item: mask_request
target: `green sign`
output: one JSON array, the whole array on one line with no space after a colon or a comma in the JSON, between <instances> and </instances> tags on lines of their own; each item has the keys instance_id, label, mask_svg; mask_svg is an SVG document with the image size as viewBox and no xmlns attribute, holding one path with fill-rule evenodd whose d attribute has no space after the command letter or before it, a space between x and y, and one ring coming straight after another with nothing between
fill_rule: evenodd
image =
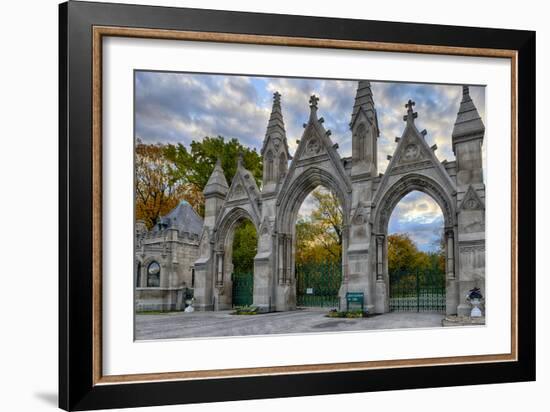
<instances>
[{"instance_id":1,"label":"green sign","mask_svg":"<svg viewBox=\"0 0 550 412\"><path fill-rule=\"evenodd\" d=\"M347 309L349 312L349 304L352 303L356 303L361 304L361 309L363 312L364 304L364 293L362 292L347 292L346 295Z\"/></svg>"}]
</instances>

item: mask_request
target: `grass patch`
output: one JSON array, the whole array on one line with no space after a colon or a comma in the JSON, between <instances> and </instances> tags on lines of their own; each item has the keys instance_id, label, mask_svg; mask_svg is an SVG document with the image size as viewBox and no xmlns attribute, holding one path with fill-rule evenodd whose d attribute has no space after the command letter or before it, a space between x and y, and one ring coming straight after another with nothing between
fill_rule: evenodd
<instances>
[{"instance_id":1,"label":"grass patch","mask_svg":"<svg viewBox=\"0 0 550 412\"><path fill-rule=\"evenodd\" d=\"M337 311L336 309L332 309L332 310L328 312L326 316L330 318L365 318L369 317L369 316L368 312L364 312L360 310L346 311Z\"/></svg>"},{"instance_id":2,"label":"grass patch","mask_svg":"<svg viewBox=\"0 0 550 412\"><path fill-rule=\"evenodd\" d=\"M256 306L240 306L242 307L237 307L234 312L231 313L234 315L255 315L259 313L259 308Z\"/></svg>"}]
</instances>

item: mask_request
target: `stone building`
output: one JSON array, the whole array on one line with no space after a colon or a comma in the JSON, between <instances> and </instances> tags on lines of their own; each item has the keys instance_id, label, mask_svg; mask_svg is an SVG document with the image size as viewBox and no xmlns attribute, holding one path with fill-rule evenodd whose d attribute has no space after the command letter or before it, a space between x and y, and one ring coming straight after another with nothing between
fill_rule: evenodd
<instances>
[{"instance_id":1,"label":"stone building","mask_svg":"<svg viewBox=\"0 0 550 412\"><path fill-rule=\"evenodd\" d=\"M199 239L203 226L203 220L186 201L182 201L171 211L166 215L160 218L155 226L148 231L143 222L137 222L136 227L135 283L136 289L135 301L137 311L157 310L161 311L180 310L185 307L184 302L185 297L193 287L195 282L193 265L198 257Z\"/></svg>"},{"instance_id":2,"label":"stone building","mask_svg":"<svg viewBox=\"0 0 550 412\"><path fill-rule=\"evenodd\" d=\"M323 118L318 115L318 97L310 96L310 114L294 155L290 156L281 106L281 95L276 93L261 152L264 166L262 189L258 188L250 172L239 161L237 172L230 185L225 180L221 166L217 164L204 191L206 213L200 240L200 252L195 264L195 288L196 308L200 310L218 310L230 308L232 303L231 265L231 245L235 229L244 218L254 223L258 234L258 251L254 261L253 290L253 304L266 311L274 310L283 311L296 309L295 242L295 223L300 206L308 194L320 185L332 191L338 198L343 210L342 281L339 294L342 304L347 292L363 292L368 311L379 313L389 312L388 222L394 208L403 197L415 189L432 197L440 207L444 216L446 253L446 314L468 315L472 307L466 299L467 292L476 285L485 296L485 192L482 165L482 146L485 128L469 93L469 87L465 86L451 139L456 161L439 161L435 155L436 145L430 146L425 142L426 131L417 129L413 101L407 102L402 135L396 138L397 146L384 173L378 173L377 144L380 134L376 109L370 83L360 80L351 112L352 157L342 158L338 152L338 144L332 140L330 130L325 129Z\"/></svg>"}]
</instances>

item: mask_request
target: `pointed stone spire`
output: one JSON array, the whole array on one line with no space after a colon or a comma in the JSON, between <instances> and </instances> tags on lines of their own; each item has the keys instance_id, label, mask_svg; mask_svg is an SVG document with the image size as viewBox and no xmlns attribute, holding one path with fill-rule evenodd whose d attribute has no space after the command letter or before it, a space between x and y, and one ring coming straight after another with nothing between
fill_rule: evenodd
<instances>
[{"instance_id":1,"label":"pointed stone spire","mask_svg":"<svg viewBox=\"0 0 550 412\"><path fill-rule=\"evenodd\" d=\"M358 86L357 90L350 123L350 129L352 129L357 119L360 112L363 111L367 117L372 121L375 121L377 125L377 116L372 93L370 81L363 80L358 82Z\"/></svg>"},{"instance_id":2,"label":"pointed stone spire","mask_svg":"<svg viewBox=\"0 0 550 412\"><path fill-rule=\"evenodd\" d=\"M229 187L222 168L221 164L221 160L218 158L212 173L205 187L203 192L205 197L216 195L224 197L226 196Z\"/></svg>"},{"instance_id":3,"label":"pointed stone spire","mask_svg":"<svg viewBox=\"0 0 550 412\"><path fill-rule=\"evenodd\" d=\"M485 127L474 103L470 96L468 86L463 86L462 98L452 134L453 151L456 153L455 148L456 143L478 139L483 140L485 129Z\"/></svg>"},{"instance_id":4,"label":"pointed stone spire","mask_svg":"<svg viewBox=\"0 0 550 412\"><path fill-rule=\"evenodd\" d=\"M285 135L285 129L283 117L281 107L281 95L278 91L273 94L273 102L272 109L270 117L267 128L266 135L277 133L281 135L281 136Z\"/></svg>"},{"instance_id":5,"label":"pointed stone spire","mask_svg":"<svg viewBox=\"0 0 550 412\"><path fill-rule=\"evenodd\" d=\"M349 126L352 134L352 169L351 173L357 181L359 175L361 179L367 179L378 174L377 169L377 140L380 134L375 106L370 81L364 80L358 82L356 95Z\"/></svg>"},{"instance_id":6,"label":"pointed stone spire","mask_svg":"<svg viewBox=\"0 0 550 412\"><path fill-rule=\"evenodd\" d=\"M281 108L281 94L276 91L273 95L273 104L272 109L268 123L266 132L261 151L262 156L263 155L268 145L269 139L279 138L283 143L288 156L291 157L288 153L288 147L284 122L283 116Z\"/></svg>"}]
</instances>

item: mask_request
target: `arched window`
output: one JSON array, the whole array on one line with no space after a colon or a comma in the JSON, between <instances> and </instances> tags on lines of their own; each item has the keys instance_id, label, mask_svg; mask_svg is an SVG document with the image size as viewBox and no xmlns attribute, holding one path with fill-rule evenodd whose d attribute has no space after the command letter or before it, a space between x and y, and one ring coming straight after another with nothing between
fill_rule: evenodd
<instances>
[{"instance_id":1,"label":"arched window","mask_svg":"<svg viewBox=\"0 0 550 412\"><path fill-rule=\"evenodd\" d=\"M160 287L160 273L161 269L159 264L155 261L154 261L149 264L149 265L147 269L147 287Z\"/></svg>"},{"instance_id":2,"label":"arched window","mask_svg":"<svg viewBox=\"0 0 550 412\"><path fill-rule=\"evenodd\" d=\"M356 134L357 140L357 149L358 147L357 158L360 160L364 160L366 156L366 128L364 123L362 123L358 126Z\"/></svg>"},{"instance_id":3,"label":"arched window","mask_svg":"<svg viewBox=\"0 0 550 412\"><path fill-rule=\"evenodd\" d=\"M273 178L273 154L271 150L269 150L266 155L266 181L271 181Z\"/></svg>"},{"instance_id":4,"label":"arched window","mask_svg":"<svg viewBox=\"0 0 550 412\"><path fill-rule=\"evenodd\" d=\"M286 157L284 153L281 153L279 159L279 179L281 179L284 177L286 170L287 162Z\"/></svg>"}]
</instances>

